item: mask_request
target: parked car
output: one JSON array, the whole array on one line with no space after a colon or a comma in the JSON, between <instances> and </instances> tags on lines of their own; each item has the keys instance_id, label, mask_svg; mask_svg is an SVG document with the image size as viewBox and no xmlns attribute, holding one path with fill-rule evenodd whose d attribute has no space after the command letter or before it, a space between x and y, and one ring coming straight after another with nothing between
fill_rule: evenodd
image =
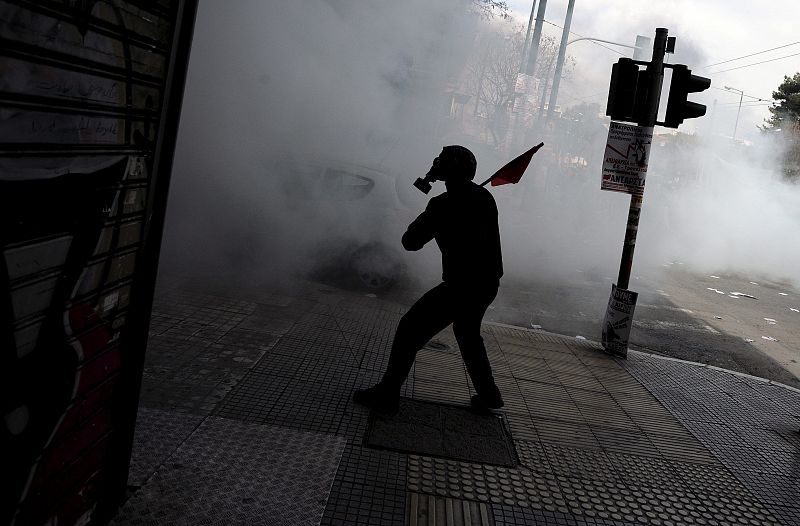
<instances>
[{"instance_id":1,"label":"parked car","mask_svg":"<svg viewBox=\"0 0 800 526\"><path fill-rule=\"evenodd\" d=\"M382 169L334 160L283 158L274 163L274 173L278 178L280 188L288 209L303 221L304 227L311 229L314 247L310 247L309 254L313 261L310 271L311 277L345 287L374 291L388 290L406 275L406 266L400 244L400 238L407 225L416 213L401 202L397 190L398 178Z\"/></svg>"}]
</instances>

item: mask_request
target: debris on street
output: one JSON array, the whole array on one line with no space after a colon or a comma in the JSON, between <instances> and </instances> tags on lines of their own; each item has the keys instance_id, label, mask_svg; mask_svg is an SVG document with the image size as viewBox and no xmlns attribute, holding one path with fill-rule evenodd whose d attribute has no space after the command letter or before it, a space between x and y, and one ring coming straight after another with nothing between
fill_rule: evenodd
<instances>
[{"instance_id":1,"label":"debris on street","mask_svg":"<svg viewBox=\"0 0 800 526\"><path fill-rule=\"evenodd\" d=\"M757 300L758 298L749 294L738 292L731 292L730 294L734 296L739 296Z\"/></svg>"}]
</instances>

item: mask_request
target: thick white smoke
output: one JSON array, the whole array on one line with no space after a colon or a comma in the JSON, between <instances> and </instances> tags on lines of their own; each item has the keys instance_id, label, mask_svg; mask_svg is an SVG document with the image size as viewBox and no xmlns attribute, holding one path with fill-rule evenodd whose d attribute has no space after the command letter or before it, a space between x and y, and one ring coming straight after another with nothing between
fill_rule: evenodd
<instances>
[{"instance_id":1,"label":"thick white smoke","mask_svg":"<svg viewBox=\"0 0 800 526\"><path fill-rule=\"evenodd\" d=\"M173 178L164 250L164 263L179 270L213 272L255 280L277 280L294 273L313 270L319 259L337 260L338 243L364 244L378 239L400 252L399 238L406 225L424 206L426 198L411 187L444 145L439 126L444 91L466 64L480 19L469 13L469 3L422 1L368 3L349 1L265 3L252 0L229 3L203 2L198 15ZM682 260L699 271L738 271L800 282L796 263L800 250L790 241L800 226L798 188L779 181L779 155L764 145L734 148L697 135L689 148L654 143L633 273ZM588 277L606 291L617 274L629 197L599 190L605 138L602 131L571 145L574 135L565 135L548 150L579 152L570 170L547 163L548 152L539 152L521 183L492 189L500 208L508 285L541 282L557 285ZM377 181L370 199L355 200L332 191L317 170L320 166L354 170ZM438 255L434 246L404 258L411 272L425 280L436 280ZM572 77L563 82L560 100L569 101L570 89L599 92L607 89L607 80L583 79L579 57ZM507 160L488 147L467 143L478 154L478 179L485 178ZM686 44L683 49L696 62L700 54ZM603 122L594 115L587 122Z\"/></svg>"},{"instance_id":2,"label":"thick white smoke","mask_svg":"<svg viewBox=\"0 0 800 526\"><path fill-rule=\"evenodd\" d=\"M800 247L791 241L800 227L800 187L786 181L781 174L781 154L767 138L751 146L738 145L725 138L697 137L693 155L685 156L674 154L658 159L655 151L653 161L655 165L647 192L648 208L643 211L641 254L644 265L681 260L697 271L706 273L727 272L779 281L792 281L796 287L800 282ZM674 181L674 170L681 167L685 173L687 163L693 175Z\"/></svg>"},{"instance_id":3,"label":"thick white smoke","mask_svg":"<svg viewBox=\"0 0 800 526\"><path fill-rule=\"evenodd\" d=\"M442 87L451 70L461 68L469 47L470 27L478 22L464 2L382 2L376 5L350 1L269 3L244 1L232 3L203 2L198 13L177 151L164 250L164 262L183 271L212 271L265 279L312 268L327 242L343 239L359 243L386 236L399 245L398 226L383 223L408 223L410 213L397 196L395 176L401 174L402 197L421 200L406 190L414 178L425 172L442 146L431 140L441 107ZM355 201L327 193L325 176L312 172L319 167L355 166L366 166L366 176L380 178L369 200Z\"/></svg>"}]
</instances>

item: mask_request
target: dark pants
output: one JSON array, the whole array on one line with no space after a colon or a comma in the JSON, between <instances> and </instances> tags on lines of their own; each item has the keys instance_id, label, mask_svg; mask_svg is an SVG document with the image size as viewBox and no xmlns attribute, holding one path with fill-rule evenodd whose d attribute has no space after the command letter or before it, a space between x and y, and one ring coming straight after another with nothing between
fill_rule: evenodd
<instances>
[{"instance_id":1,"label":"dark pants","mask_svg":"<svg viewBox=\"0 0 800 526\"><path fill-rule=\"evenodd\" d=\"M466 367L477 393L488 400L500 400L500 394L493 378L491 368L480 332L481 322L485 312L497 294L498 286L496 282L485 285L456 286L446 283L440 284L423 295L400 320L395 335L387 369L381 383L389 389L399 391L410 371L418 351L434 336L452 323L453 331Z\"/></svg>"}]
</instances>

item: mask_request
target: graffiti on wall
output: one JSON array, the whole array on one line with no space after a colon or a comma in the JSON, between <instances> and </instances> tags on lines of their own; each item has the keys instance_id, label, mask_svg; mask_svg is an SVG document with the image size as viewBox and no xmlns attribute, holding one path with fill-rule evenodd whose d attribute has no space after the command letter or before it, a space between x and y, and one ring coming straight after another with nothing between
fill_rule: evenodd
<instances>
[{"instance_id":1,"label":"graffiti on wall","mask_svg":"<svg viewBox=\"0 0 800 526\"><path fill-rule=\"evenodd\" d=\"M88 524L112 477L109 458L120 419L119 403L119 378L131 356L124 356L128 314L142 242L155 145L178 1L52 0L45 2L0 2L0 70L0 210L0 433L0 463L3 467L4 491L0 496L0 524Z\"/></svg>"},{"instance_id":2,"label":"graffiti on wall","mask_svg":"<svg viewBox=\"0 0 800 526\"><path fill-rule=\"evenodd\" d=\"M95 497L103 479L102 462L112 428L111 399L122 360L118 343L129 296L141 221L125 223L122 218L143 208L143 189L120 190L121 183L146 175L140 158L124 158L94 173L74 173L53 178L21 181L0 181L0 231L4 232L2 266L10 284L3 290L4 319L13 323L17 330L5 331L4 348L15 350L3 355L5 420L8 444L3 446L4 466L10 466L21 506L14 512L20 524L43 524L49 519L50 503L77 500L60 510L80 510ZM79 467L70 464L91 448L94 464L81 457ZM63 495L79 482L82 492ZM30 238L43 240L31 245Z\"/></svg>"}]
</instances>

